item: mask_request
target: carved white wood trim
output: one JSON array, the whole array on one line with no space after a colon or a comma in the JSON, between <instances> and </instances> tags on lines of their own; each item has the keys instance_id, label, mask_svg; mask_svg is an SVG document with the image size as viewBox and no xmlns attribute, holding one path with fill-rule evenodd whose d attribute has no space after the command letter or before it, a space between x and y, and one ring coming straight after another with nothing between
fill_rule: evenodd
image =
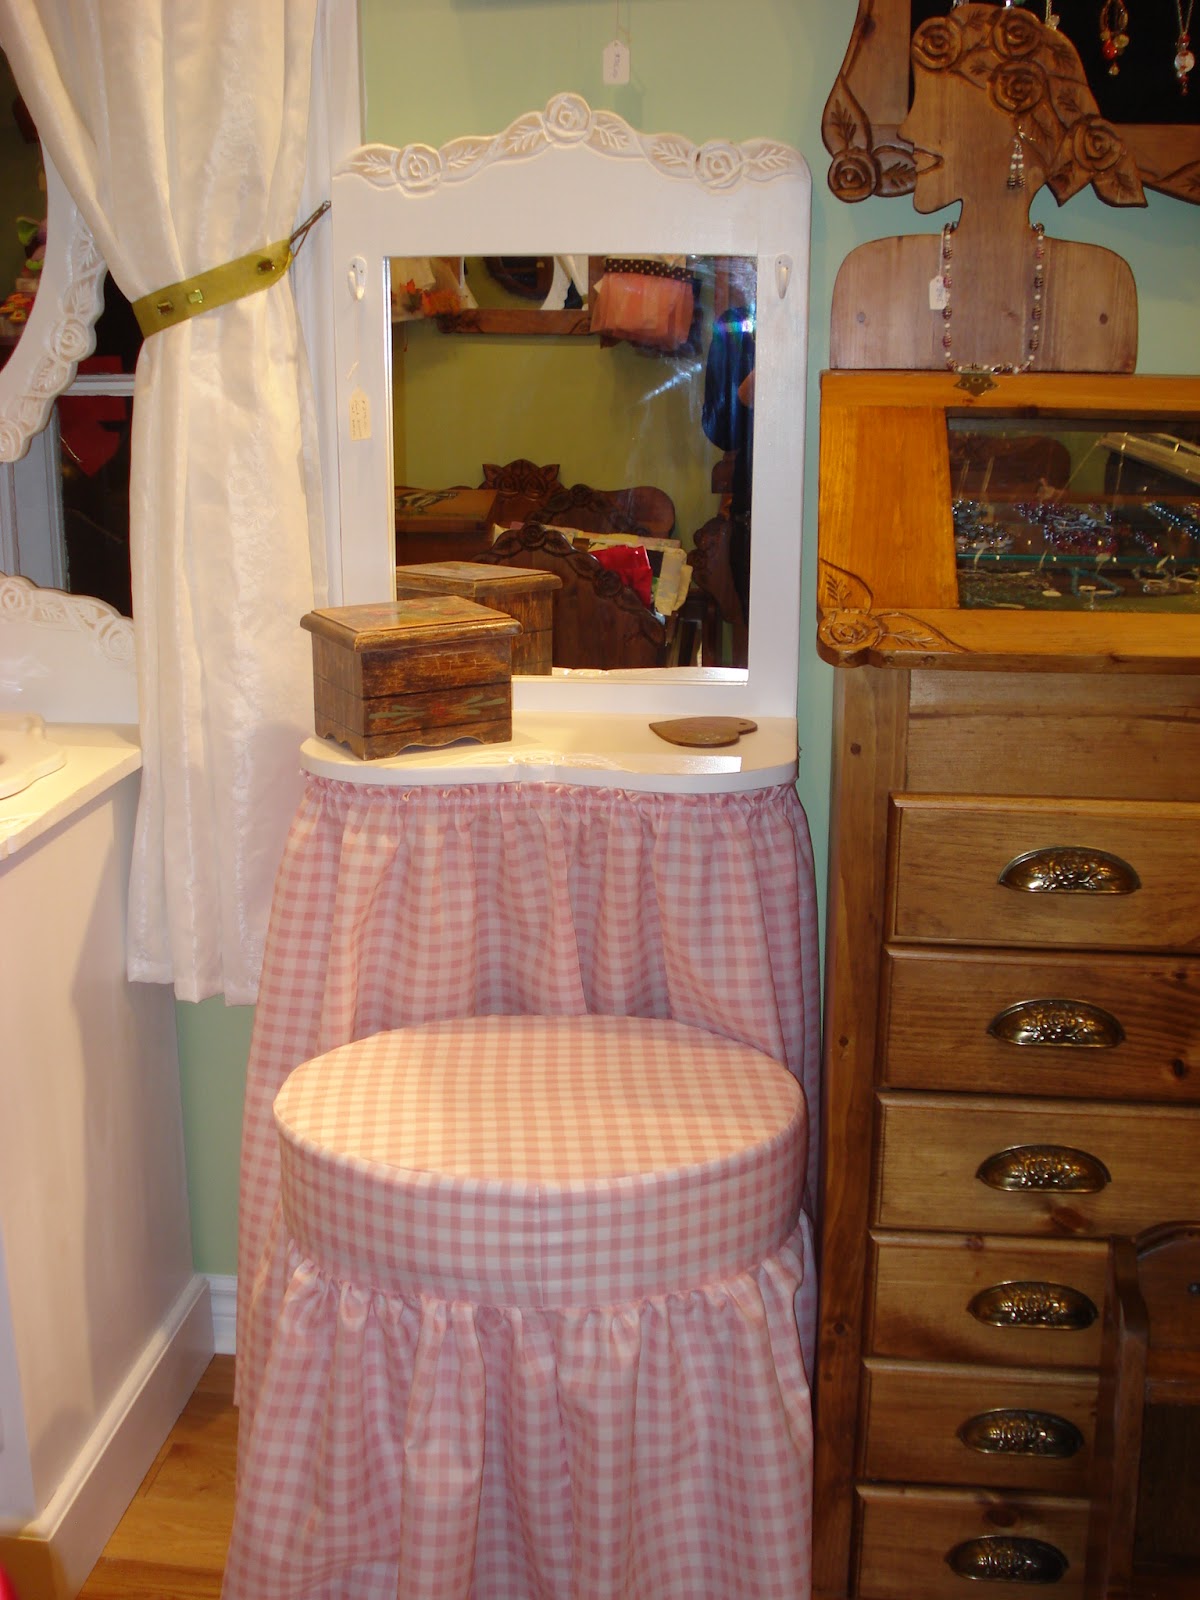
<instances>
[{"instance_id":1,"label":"carved white wood trim","mask_svg":"<svg viewBox=\"0 0 1200 1600\"><path fill-rule=\"evenodd\" d=\"M40 287L20 340L0 374L0 462L16 461L25 453L33 436L45 427L54 399L74 380L77 363L91 353L95 342L94 325L102 307L106 268L90 230L50 160L44 157L47 186L47 249Z\"/></svg>"},{"instance_id":2,"label":"carved white wood trim","mask_svg":"<svg viewBox=\"0 0 1200 1600\"><path fill-rule=\"evenodd\" d=\"M774 138L696 144L682 135L641 133L610 111L594 111L569 91L511 123L502 133L397 149L376 143L342 155L332 184L333 312L337 349L342 604L366 603L394 586L395 534L390 260L397 256L563 253L751 258L756 262L755 553L752 565L749 661L745 670L707 666L654 669L646 673L568 673L519 679L513 687L516 710L795 718L800 628L800 559L811 179L802 155ZM475 451L481 461L492 460L484 437Z\"/></svg>"},{"instance_id":3,"label":"carved white wood trim","mask_svg":"<svg viewBox=\"0 0 1200 1600\"><path fill-rule=\"evenodd\" d=\"M593 109L578 95L563 92L551 99L544 111L524 113L498 135L458 137L439 148L417 143L398 149L383 144L368 144L357 150L337 171L356 174L378 188L397 188L414 197L442 185L464 181L492 163L530 159L555 146L582 145L605 157L644 160L668 177L694 181L707 190L724 193L746 182L762 182L807 171L801 155L787 144L759 138L741 144L714 140L698 146L679 133L646 134L636 130L615 112Z\"/></svg>"},{"instance_id":4,"label":"carved white wood trim","mask_svg":"<svg viewBox=\"0 0 1200 1600\"><path fill-rule=\"evenodd\" d=\"M99 599L69 594L58 590L40 588L24 578L0 575L0 623L15 620L82 635L93 649L112 665L133 669L135 659L133 622Z\"/></svg>"}]
</instances>

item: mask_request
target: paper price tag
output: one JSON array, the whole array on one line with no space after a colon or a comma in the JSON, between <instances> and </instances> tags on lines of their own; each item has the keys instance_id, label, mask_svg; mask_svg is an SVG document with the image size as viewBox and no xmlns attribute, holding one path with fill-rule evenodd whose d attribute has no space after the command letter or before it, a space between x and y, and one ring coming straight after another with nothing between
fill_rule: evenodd
<instances>
[{"instance_id":1,"label":"paper price tag","mask_svg":"<svg viewBox=\"0 0 1200 1600\"><path fill-rule=\"evenodd\" d=\"M365 440L371 438L371 424L369 400L362 388L358 387L352 393L349 400L349 427L351 440Z\"/></svg>"},{"instance_id":2,"label":"paper price tag","mask_svg":"<svg viewBox=\"0 0 1200 1600\"><path fill-rule=\"evenodd\" d=\"M944 278L939 274L929 281L929 306L932 311L938 312L944 310L947 303L947 293Z\"/></svg>"},{"instance_id":3,"label":"paper price tag","mask_svg":"<svg viewBox=\"0 0 1200 1600\"><path fill-rule=\"evenodd\" d=\"M628 84L630 76L630 53L628 47L620 40L614 40L603 50L603 80L606 84L615 85Z\"/></svg>"}]
</instances>

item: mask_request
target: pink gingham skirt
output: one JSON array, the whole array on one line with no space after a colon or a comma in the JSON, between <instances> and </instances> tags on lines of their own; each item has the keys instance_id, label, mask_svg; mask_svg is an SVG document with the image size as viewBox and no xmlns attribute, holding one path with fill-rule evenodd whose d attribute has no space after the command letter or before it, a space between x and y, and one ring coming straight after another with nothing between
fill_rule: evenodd
<instances>
[{"instance_id":1,"label":"pink gingham skirt","mask_svg":"<svg viewBox=\"0 0 1200 1600\"><path fill-rule=\"evenodd\" d=\"M669 1020L490 1016L377 1035L301 1065L275 1099L283 1195L250 1309L273 1323L251 1430L241 1445L238 1502L224 1593L228 1600L377 1600L723 1600L796 1600L808 1592L811 1425L795 1305L807 1268L808 1228L801 1211L807 1128L804 1097L794 1077L756 1049Z\"/></svg>"}]
</instances>

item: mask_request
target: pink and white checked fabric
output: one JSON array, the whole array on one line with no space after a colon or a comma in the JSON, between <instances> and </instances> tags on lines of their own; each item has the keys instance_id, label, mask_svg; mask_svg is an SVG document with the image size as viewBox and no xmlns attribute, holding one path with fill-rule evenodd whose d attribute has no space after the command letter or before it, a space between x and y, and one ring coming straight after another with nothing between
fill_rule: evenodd
<instances>
[{"instance_id":1,"label":"pink and white checked fabric","mask_svg":"<svg viewBox=\"0 0 1200 1600\"><path fill-rule=\"evenodd\" d=\"M225 1600L373 1600L382 1595L441 1600L796 1600L808 1593L811 1453L809 1399L793 1304L805 1277L808 1231L800 1213L807 1123L800 1085L776 1062L748 1047L667 1020L491 1016L372 1036L300 1066L274 1103L282 1154L282 1202L270 1249L285 1287L278 1316L273 1294L252 1303L250 1318L273 1317L271 1349L243 1450Z\"/></svg>"},{"instance_id":2,"label":"pink and white checked fabric","mask_svg":"<svg viewBox=\"0 0 1200 1600\"><path fill-rule=\"evenodd\" d=\"M812 856L805 816L792 786L728 795L668 795L553 784L403 789L339 782L308 776L277 879L255 1020L244 1107L239 1220L238 1394L242 1432L248 1439L280 1319L304 1314L300 1284L337 1296L347 1317L359 1305L368 1339L370 1291L337 1288L304 1267L281 1230L279 1148L271 1107L289 1072L312 1057L383 1030L492 1013L569 1016L593 1013L674 1019L758 1049L795 1073L807 1098L809 1194L816 1189L819 1073L818 945ZM817 1292L807 1204L793 1240L754 1272L753 1296L780 1306L793 1295L805 1359L811 1369ZM692 1289L656 1321L670 1363L670 1333L707 1316ZM352 1591L357 1600L396 1592L394 1564L383 1563ZM446 1326L475 1338L490 1314L452 1302ZM807 1491L796 1499L791 1525L808 1551ZM806 1593L807 1557L788 1595ZM420 1330L397 1314L393 1329ZM341 1381L359 1384L349 1360ZM552 1585L529 1593L567 1594Z\"/></svg>"},{"instance_id":3,"label":"pink and white checked fabric","mask_svg":"<svg viewBox=\"0 0 1200 1600\"><path fill-rule=\"evenodd\" d=\"M751 1268L789 1239L798 1221L803 1180L805 1119L802 1091L789 1073L761 1053L674 1022L610 1017L538 1018L493 1016L376 1035L300 1066L286 1081L274 1107L281 1140L283 1213L289 1238L308 1256L341 1279L382 1289L526 1308L610 1304L720 1280Z\"/></svg>"},{"instance_id":4,"label":"pink and white checked fabric","mask_svg":"<svg viewBox=\"0 0 1200 1600\"><path fill-rule=\"evenodd\" d=\"M553 784L400 789L308 777L279 870L256 1011L244 1104L239 1206L238 1401L246 1414L264 1356L246 1325L246 1303L260 1271L279 1197L278 1149L271 1106L287 1075L304 1060L377 1031L487 1013L566 1015L593 1013L671 1018L750 1045L786 1065L799 1078L809 1106L809 1196L816 1191L819 1072L819 983L815 884L807 822L792 785L728 795L668 795ZM816 1283L811 1278L802 1297L801 1324L807 1352L815 1331Z\"/></svg>"}]
</instances>

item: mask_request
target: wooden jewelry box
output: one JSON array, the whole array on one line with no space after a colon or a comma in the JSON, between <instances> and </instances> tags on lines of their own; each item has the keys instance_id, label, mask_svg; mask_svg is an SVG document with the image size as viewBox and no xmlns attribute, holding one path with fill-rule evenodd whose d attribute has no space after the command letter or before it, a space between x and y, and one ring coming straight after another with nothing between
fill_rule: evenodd
<instances>
[{"instance_id":1,"label":"wooden jewelry box","mask_svg":"<svg viewBox=\"0 0 1200 1600\"><path fill-rule=\"evenodd\" d=\"M397 568L396 595L399 600L435 595L455 595L514 617L523 629L512 645L512 671L525 674L549 675L552 668L552 622L554 593L563 583L556 574L538 569L485 564L473 561L452 560Z\"/></svg>"},{"instance_id":2,"label":"wooden jewelry box","mask_svg":"<svg viewBox=\"0 0 1200 1600\"><path fill-rule=\"evenodd\" d=\"M432 597L312 611L300 623L313 637L315 733L343 743L365 760L393 755L414 745L437 746L470 737L488 743L511 739L511 682L513 641L521 626L514 618L457 596Z\"/></svg>"}]
</instances>

